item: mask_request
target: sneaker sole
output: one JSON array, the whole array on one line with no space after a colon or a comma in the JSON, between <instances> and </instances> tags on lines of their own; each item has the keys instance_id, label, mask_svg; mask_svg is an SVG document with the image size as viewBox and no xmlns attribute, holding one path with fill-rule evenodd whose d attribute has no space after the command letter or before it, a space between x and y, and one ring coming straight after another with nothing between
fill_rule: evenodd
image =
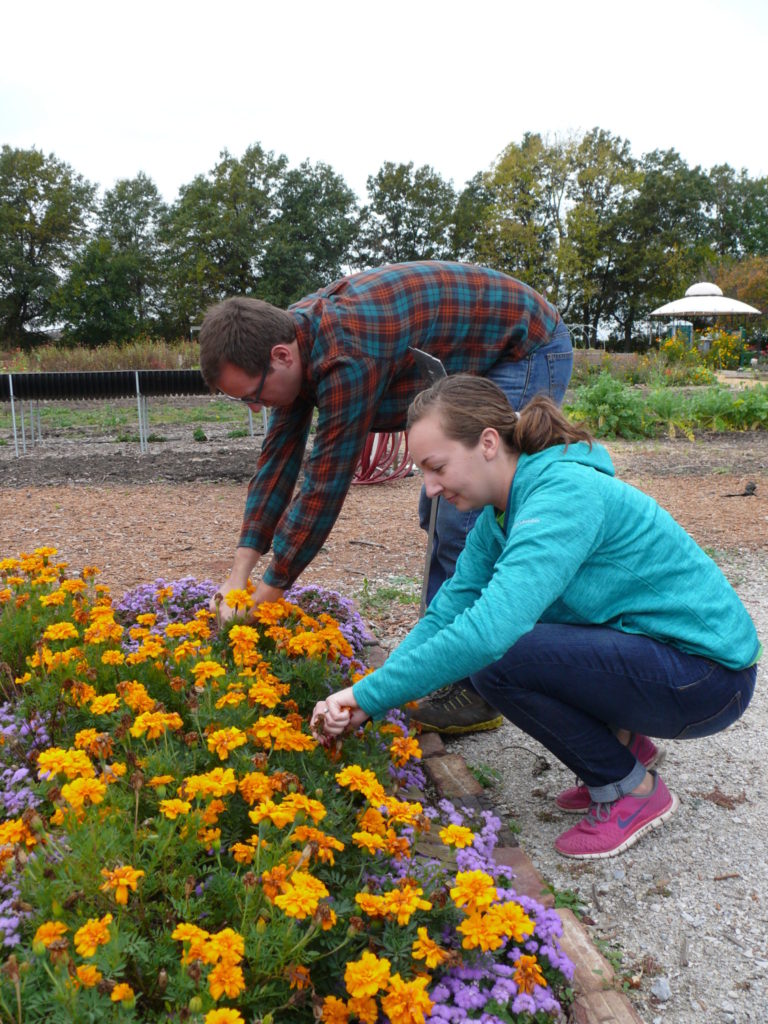
<instances>
[{"instance_id":1,"label":"sneaker sole","mask_svg":"<svg viewBox=\"0 0 768 1024\"><path fill-rule=\"evenodd\" d=\"M558 804L556 799L554 804L560 812L570 814L584 814L589 808L590 804L588 803L578 807L564 807ZM664 745L660 745L655 756L645 767L649 769L659 766L666 756L667 749Z\"/></svg>"},{"instance_id":2,"label":"sneaker sole","mask_svg":"<svg viewBox=\"0 0 768 1024\"><path fill-rule=\"evenodd\" d=\"M679 806L679 800L675 793L670 792L671 802L668 808L661 814L641 827L620 845L612 850L602 852L566 853L554 847L560 855L573 859L606 859L616 856L631 847L641 838L667 821L677 810Z\"/></svg>"},{"instance_id":3,"label":"sneaker sole","mask_svg":"<svg viewBox=\"0 0 768 1024\"><path fill-rule=\"evenodd\" d=\"M475 732L492 730L501 727L504 721L503 716L482 722L464 726L455 725L451 726L440 727L421 722L416 718L412 716L411 721L415 724L419 726L422 732L428 732L437 733L443 735L457 735Z\"/></svg>"}]
</instances>

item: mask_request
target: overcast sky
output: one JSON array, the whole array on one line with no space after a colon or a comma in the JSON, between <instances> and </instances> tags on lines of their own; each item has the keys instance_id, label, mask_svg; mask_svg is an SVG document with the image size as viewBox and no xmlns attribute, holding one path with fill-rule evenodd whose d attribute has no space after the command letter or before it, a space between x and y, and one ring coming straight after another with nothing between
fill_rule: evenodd
<instances>
[{"instance_id":1,"label":"overcast sky","mask_svg":"<svg viewBox=\"0 0 768 1024\"><path fill-rule=\"evenodd\" d=\"M630 141L633 154L674 147L691 166L727 163L756 177L768 174L766 99L768 92L768 1L759 0L646 0L642 3L599 0L388 0L378 4L357 0L139 0L118 4L88 0L30 0L3 5L0 71L0 143L52 153L104 189L143 170L171 202L182 184L214 167L223 148L238 157L255 141L296 165L305 159L329 163L363 199L366 180L385 160L430 165L459 189L475 172L488 169L505 146L531 131L554 136L599 127Z\"/></svg>"}]
</instances>

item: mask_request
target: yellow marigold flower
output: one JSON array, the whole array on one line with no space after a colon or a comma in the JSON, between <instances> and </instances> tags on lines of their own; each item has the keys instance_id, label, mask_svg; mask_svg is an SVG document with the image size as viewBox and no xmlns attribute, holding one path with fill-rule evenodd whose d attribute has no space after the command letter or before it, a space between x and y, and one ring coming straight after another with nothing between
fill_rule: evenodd
<instances>
[{"instance_id":1,"label":"yellow marigold flower","mask_svg":"<svg viewBox=\"0 0 768 1024\"><path fill-rule=\"evenodd\" d=\"M203 823L207 825L215 825L220 815L226 808L225 803L219 799L213 799L209 805L204 810L202 816Z\"/></svg>"},{"instance_id":2,"label":"yellow marigold flower","mask_svg":"<svg viewBox=\"0 0 768 1024\"><path fill-rule=\"evenodd\" d=\"M403 767L410 759L420 759L422 756L422 751L418 742L414 737L396 737L389 748L392 761L397 765Z\"/></svg>"},{"instance_id":3,"label":"yellow marigold flower","mask_svg":"<svg viewBox=\"0 0 768 1024\"><path fill-rule=\"evenodd\" d=\"M24 685L31 680L31 673L27 672L21 676L15 677L14 682L17 685Z\"/></svg>"},{"instance_id":4,"label":"yellow marigold flower","mask_svg":"<svg viewBox=\"0 0 768 1024\"><path fill-rule=\"evenodd\" d=\"M329 892L324 883L307 873L295 870L281 893L275 897L274 902L279 907L289 916L301 920L313 914L317 908L320 899L328 896Z\"/></svg>"},{"instance_id":5,"label":"yellow marigold flower","mask_svg":"<svg viewBox=\"0 0 768 1024\"><path fill-rule=\"evenodd\" d=\"M187 815L191 810L191 805L189 802L174 798L161 800L159 804L159 809L162 814L170 820L174 820L180 815Z\"/></svg>"},{"instance_id":6,"label":"yellow marigold flower","mask_svg":"<svg viewBox=\"0 0 768 1024\"><path fill-rule=\"evenodd\" d=\"M383 896L369 893L357 893L355 896L355 901L360 907L362 911L372 917L381 917L386 916Z\"/></svg>"},{"instance_id":7,"label":"yellow marigold flower","mask_svg":"<svg viewBox=\"0 0 768 1024\"><path fill-rule=\"evenodd\" d=\"M87 755L84 751L71 749L66 751L60 748L52 747L40 753L37 761L38 773L38 778L60 774L64 775L69 779L80 777L95 777L95 768Z\"/></svg>"},{"instance_id":8,"label":"yellow marigold flower","mask_svg":"<svg viewBox=\"0 0 768 1024\"><path fill-rule=\"evenodd\" d=\"M111 736L108 732L100 732L92 728L88 728L78 732L75 737L75 748L86 750L91 756L103 759L110 757L113 752L113 740Z\"/></svg>"},{"instance_id":9,"label":"yellow marigold flower","mask_svg":"<svg viewBox=\"0 0 768 1024\"><path fill-rule=\"evenodd\" d=\"M445 950L435 943L428 934L426 927L419 927L417 931L418 938L413 942L412 949L412 957L417 960L424 960L426 965L429 969L433 969L437 967L449 957L449 952Z\"/></svg>"},{"instance_id":10,"label":"yellow marigold flower","mask_svg":"<svg viewBox=\"0 0 768 1024\"><path fill-rule=\"evenodd\" d=\"M464 826L454 825L450 825L440 830L438 834L440 839L445 845L454 846L460 849L472 845L475 837L473 832L468 828Z\"/></svg>"},{"instance_id":11,"label":"yellow marigold flower","mask_svg":"<svg viewBox=\"0 0 768 1024\"><path fill-rule=\"evenodd\" d=\"M90 704L90 710L95 715L109 714L119 709L122 702L115 693L109 693L104 695L95 697Z\"/></svg>"},{"instance_id":12,"label":"yellow marigold flower","mask_svg":"<svg viewBox=\"0 0 768 1024\"><path fill-rule=\"evenodd\" d=\"M121 1002L127 1004L135 999L135 994L131 986L126 983L117 983L110 994L111 1001L116 1002L114 1003Z\"/></svg>"},{"instance_id":13,"label":"yellow marigold flower","mask_svg":"<svg viewBox=\"0 0 768 1024\"><path fill-rule=\"evenodd\" d=\"M244 732L234 727L218 729L207 736L207 743L209 751L216 754L222 760L227 759L231 751L243 745L247 742L247 738Z\"/></svg>"},{"instance_id":14,"label":"yellow marigold flower","mask_svg":"<svg viewBox=\"0 0 768 1024\"><path fill-rule=\"evenodd\" d=\"M218 828L201 828L197 834L197 840L207 848L211 847L220 840L221 834L221 830Z\"/></svg>"},{"instance_id":15,"label":"yellow marigold flower","mask_svg":"<svg viewBox=\"0 0 768 1024\"><path fill-rule=\"evenodd\" d=\"M500 931L505 935L509 936L519 943L533 935L535 928L535 923L525 912L520 904L514 901L510 901L490 907L489 913L497 920Z\"/></svg>"},{"instance_id":16,"label":"yellow marigold flower","mask_svg":"<svg viewBox=\"0 0 768 1024\"><path fill-rule=\"evenodd\" d=\"M165 634L168 638L177 639L188 635L190 626L188 623L172 622L166 625L164 629Z\"/></svg>"},{"instance_id":17,"label":"yellow marigold flower","mask_svg":"<svg viewBox=\"0 0 768 1024\"><path fill-rule=\"evenodd\" d=\"M241 691L233 689L224 694L216 702L214 707L218 710L227 707L236 707L248 699L246 694Z\"/></svg>"},{"instance_id":18,"label":"yellow marigold flower","mask_svg":"<svg viewBox=\"0 0 768 1024\"><path fill-rule=\"evenodd\" d=\"M67 595L65 591L61 590L57 590L48 595L44 595L39 598L40 604L44 607L57 607L63 605L67 599Z\"/></svg>"},{"instance_id":19,"label":"yellow marigold flower","mask_svg":"<svg viewBox=\"0 0 768 1024\"><path fill-rule=\"evenodd\" d=\"M384 908L387 916L395 918L400 925L404 926L408 924L412 915L418 910L432 910L432 903L422 898L424 890L405 882L395 889L384 894Z\"/></svg>"},{"instance_id":20,"label":"yellow marigold flower","mask_svg":"<svg viewBox=\"0 0 768 1024\"><path fill-rule=\"evenodd\" d=\"M82 579L71 579L62 581L61 588L70 594L76 594L81 593L87 589L86 585Z\"/></svg>"},{"instance_id":21,"label":"yellow marigold flower","mask_svg":"<svg viewBox=\"0 0 768 1024\"><path fill-rule=\"evenodd\" d=\"M158 604L162 604L165 601L170 599L173 595L173 588L169 586L159 588L155 593L155 598Z\"/></svg>"},{"instance_id":22,"label":"yellow marigold flower","mask_svg":"<svg viewBox=\"0 0 768 1024\"><path fill-rule=\"evenodd\" d=\"M390 977L387 993L381 999L381 1006L387 1020L394 1024L425 1024L426 1016L430 1014L434 1004L425 991L431 980L429 977L418 977L410 981L404 981L399 974L395 974Z\"/></svg>"},{"instance_id":23,"label":"yellow marigold flower","mask_svg":"<svg viewBox=\"0 0 768 1024\"><path fill-rule=\"evenodd\" d=\"M368 853L373 854L385 848L385 841L382 836L365 831L361 831L352 833L352 841L359 847L366 850Z\"/></svg>"},{"instance_id":24,"label":"yellow marigold flower","mask_svg":"<svg viewBox=\"0 0 768 1024\"><path fill-rule=\"evenodd\" d=\"M244 1020L239 1011L227 1008L213 1009L207 1013L204 1019L204 1024L245 1024Z\"/></svg>"},{"instance_id":25,"label":"yellow marigold flower","mask_svg":"<svg viewBox=\"0 0 768 1024\"><path fill-rule=\"evenodd\" d=\"M543 975L538 961L535 956L523 955L513 962L516 969L513 979L517 985L520 993L532 994L536 986L547 987L547 982Z\"/></svg>"},{"instance_id":26,"label":"yellow marigold flower","mask_svg":"<svg viewBox=\"0 0 768 1024\"><path fill-rule=\"evenodd\" d=\"M105 945L110 941L110 937L108 925L113 921L112 913L108 913L101 918L90 919L76 931L74 938L75 947L79 955L86 957L94 956L99 945Z\"/></svg>"},{"instance_id":27,"label":"yellow marigold flower","mask_svg":"<svg viewBox=\"0 0 768 1024\"><path fill-rule=\"evenodd\" d=\"M101 874L106 880L100 887L100 891L107 892L114 890L116 903L120 905L127 905L129 890L136 892L138 880L145 875L145 871L136 869L126 864L113 869L101 868Z\"/></svg>"},{"instance_id":28,"label":"yellow marigold flower","mask_svg":"<svg viewBox=\"0 0 768 1024\"><path fill-rule=\"evenodd\" d=\"M224 600L225 604L236 611L245 611L251 606L252 602L251 594L245 589L232 589L225 595Z\"/></svg>"},{"instance_id":29,"label":"yellow marigold flower","mask_svg":"<svg viewBox=\"0 0 768 1024\"><path fill-rule=\"evenodd\" d=\"M125 661L125 656L123 652L118 650L108 650L102 653L101 660L102 664L115 666L123 664Z\"/></svg>"},{"instance_id":30,"label":"yellow marigold flower","mask_svg":"<svg viewBox=\"0 0 768 1024\"><path fill-rule=\"evenodd\" d=\"M37 845L37 841L30 829L22 817L13 819L9 819L0 823L0 846L14 845L19 845L23 843L30 848Z\"/></svg>"},{"instance_id":31,"label":"yellow marigold flower","mask_svg":"<svg viewBox=\"0 0 768 1024\"><path fill-rule=\"evenodd\" d=\"M223 961L212 968L208 978L208 984L210 993L214 1000L218 1000L221 996L225 995L230 999L235 999L245 988L245 980L241 967L236 964Z\"/></svg>"},{"instance_id":32,"label":"yellow marigold flower","mask_svg":"<svg viewBox=\"0 0 768 1024\"><path fill-rule=\"evenodd\" d=\"M70 693L71 700L74 705L79 707L83 707L96 697L96 691L91 685L79 680L75 680ZM83 667L88 668L87 664Z\"/></svg>"},{"instance_id":33,"label":"yellow marigold flower","mask_svg":"<svg viewBox=\"0 0 768 1024\"><path fill-rule=\"evenodd\" d=\"M237 791L238 785L234 771L230 768L225 768L218 766L207 773L191 776L185 779L183 785L184 795L189 799L199 796L206 797L219 797L229 795Z\"/></svg>"},{"instance_id":34,"label":"yellow marigold flower","mask_svg":"<svg viewBox=\"0 0 768 1024\"><path fill-rule=\"evenodd\" d=\"M50 641L78 638L78 633L76 627L70 622L63 621L49 625L43 633L43 639Z\"/></svg>"},{"instance_id":35,"label":"yellow marigold flower","mask_svg":"<svg viewBox=\"0 0 768 1024\"><path fill-rule=\"evenodd\" d=\"M195 678L195 687L202 688L209 682L226 674L226 670L219 663L209 660L203 660L192 666L192 673Z\"/></svg>"},{"instance_id":36,"label":"yellow marigold flower","mask_svg":"<svg viewBox=\"0 0 768 1024\"><path fill-rule=\"evenodd\" d=\"M470 914L481 908L488 907L497 897L497 890L492 877L483 871L476 870L457 873L454 887L450 889L450 895L457 906L466 908L466 912Z\"/></svg>"},{"instance_id":37,"label":"yellow marigold flower","mask_svg":"<svg viewBox=\"0 0 768 1024\"><path fill-rule=\"evenodd\" d=\"M359 961L347 962L344 978L347 990L353 998L373 997L382 989L386 988L390 978L391 962L385 958L380 958L365 950Z\"/></svg>"},{"instance_id":38,"label":"yellow marigold flower","mask_svg":"<svg viewBox=\"0 0 768 1024\"><path fill-rule=\"evenodd\" d=\"M175 776L167 774L163 775L153 776L147 783L148 786L155 788L167 785L175 781Z\"/></svg>"},{"instance_id":39,"label":"yellow marigold flower","mask_svg":"<svg viewBox=\"0 0 768 1024\"><path fill-rule=\"evenodd\" d=\"M340 786L348 788L352 791L361 792L372 804L383 804L386 797L384 789L373 771L362 768L358 765L351 765L336 773L335 777Z\"/></svg>"},{"instance_id":40,"label":"yellow marigold flower","mask_svg":"<svg viewBox=\"0 0 768 1024\"><path fill-rule=\"evenodd\" d=\"M61 796L75 809L83 808L87 802L94 805L101 803L106 793L106 785L101 780L94 778L78 778L61 786Z\"/></svg>"},{"instance_id":41,"label":"yellow marigold flower","mask_svg":"<svg viewBox=\"0 0 768 1024\"><path fill-rule=\"evenodd\" d=\"M166 730L176 731L182 728L183 721L178 713L150 712L145 712L137 716L129 731L133 737L141 737L146 731L148 740L159 738Z\"/></svg>"},{"instance_id":42,"label":"yellow marigold flower","mask_svg":"<svg viewBox=\"0 0 768 1024\"><path fill-rule=\"evenodd\" d=\"M85 988L90 988L94 987L102 980L103 976L101 972L92 964L79 965L76 969L76 975L79 983Z\"/></svg>"},{"instance_id":43,"label":"yellow marigold flower","mask_svg":"<svg viewBox=\"0 0 768 1024\"><path fill-rule=\"evenodd\" d=\"M33 939L33 943L41 943L47 948L51 943L56 941L62 937L68 930L67 925L60 921L48 921L39 926Z\"/></svg>"},{"instance_id":44,"label":"yellow marigold flower","mask_svg":"<svg viewBox=\"0 0 768 1024\"><path fill-rule=\"evenodd\" d=\"M84 566L81 571L81 575L83 579L88 579L93 577L101 572L100 568L96 566Z\"/></svg>"},{"instance_id":45,"label":"yellow marigold flower","mask_svg":"<svg viewBox=\"0 0 768 1024\"><path fill-rule=\"evenodd\" d=\"M258 704L268 708L273 708L278 704L280 700L290 692L290 688L289 684L283 684L276 680L272 682L265 679L259 679L250 686L247 692L248 699L251 705Z\"/></svg>"},{"instance_id":46,"label":"yellow marigold flower","mask_svg":"<svg viewBox=\"0 0 768 1024\"><path fill-rule=\"evenodd\" d=\"M349 1020L349 1012L345 1002L334 996L326 996L322 1004L321 1019L322 1024L348 1024Z\"/></svg>"}]
</instances>

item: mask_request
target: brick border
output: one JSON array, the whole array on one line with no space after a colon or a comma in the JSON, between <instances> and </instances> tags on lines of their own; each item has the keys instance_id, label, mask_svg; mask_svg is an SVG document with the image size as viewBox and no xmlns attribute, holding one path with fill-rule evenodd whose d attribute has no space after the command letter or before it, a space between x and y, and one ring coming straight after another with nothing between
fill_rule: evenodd
<instances>
[{"instance_id":1,"label":"brick border","mask_svg":"<svg viewBox=\"0 0 768 1024\"><path fill-rule=\"evenodd\" d=\"M571 1024L645 1024L624 993L615 989L615 974L610 964L595 948L588 932L571 910L558 908L564 931L560 941L564 951L575 964L573 983L575 999L571 1009ZM440 737L434 733L423 733L419 738L423 754L423 764L440 796L462 806L491 808L491 804L482 787L471 773L461 755L448 753ZM554 907L554 896L545 889L543 880L528 857L511 834L502 832L500 837L505 844L496 848L495 857L497 863L511 867L515 874L515 886L520 893L537 900L547 907Z\"/></svg>"}]
</instances>

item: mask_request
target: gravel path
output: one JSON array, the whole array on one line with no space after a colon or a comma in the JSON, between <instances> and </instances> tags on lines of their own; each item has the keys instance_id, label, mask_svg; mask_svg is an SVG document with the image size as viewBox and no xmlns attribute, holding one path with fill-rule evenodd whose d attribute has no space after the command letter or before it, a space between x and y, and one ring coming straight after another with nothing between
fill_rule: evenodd
<instances>
[{"instance_id":1,"label":"gravel path","mask_svg":"<svg viewBox=\"0 0 768 1024\"><path fill-rule=\"evenodd\" d=\"M544 748L509 724L497 731L446 741L448 751L462 754L470 766L493 768L501 777L491 792L500 811L518 823L524 848L544 879L558 889L578 894L593 939L610 961L619 950L622 957L617 973L629 983L628 996L648 1024L764 1024L768 1019L768 771L766 767L766 737L768 733L768 664L762 660L755 695L744 717L723 733L710 738L680 743L665 741L668 753L660 771L681 800L680 810L670 821L617 858L591 862L568 861L554 852L553 839L573 823L573 816L557 812L553 797L574 779ZM742 553L720 563L752 615L762 640L768 639L768 558L762 553Z\"/></svg>"}]
</instances>

